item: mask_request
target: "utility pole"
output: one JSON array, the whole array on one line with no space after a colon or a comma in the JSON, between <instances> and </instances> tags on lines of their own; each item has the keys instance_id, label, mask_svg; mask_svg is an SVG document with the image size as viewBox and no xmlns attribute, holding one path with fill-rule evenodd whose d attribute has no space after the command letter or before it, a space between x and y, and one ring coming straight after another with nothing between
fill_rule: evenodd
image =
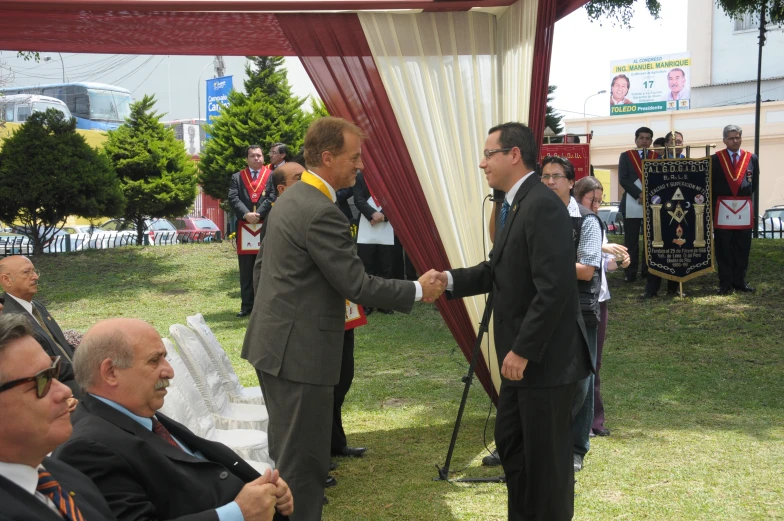
<instances>
[{"instance_id":1,"label":"utility pole","mask_svg":"<svg viewBox=\"0 0 784 521\"><path fill-rule=\"evenodd\" d=\"M223 77L225 74L225 64L222 56L215 56L214 64L216 77Z\"/></svg>"},{"instance_id":2,"label":"utility pole","mask_svg":"<svg viewBox=\"0 0 784 521\"><path fill-rule=\"evenodd\" d=\"M765 43L766 21L766 7L767 1L761 2L760 19L760 27L758 51L758 61L757 84L755 118L755 128L754 151L755 155L759 158L761 103L761 87L762 57L763 47ZM759 201L760 181L758 178L756 189L753 194L753 206L754 212L759 212ZM759 220L753 215L754 220L753 237L758 239L759 229Z\"/></svg>"}]
</instances>

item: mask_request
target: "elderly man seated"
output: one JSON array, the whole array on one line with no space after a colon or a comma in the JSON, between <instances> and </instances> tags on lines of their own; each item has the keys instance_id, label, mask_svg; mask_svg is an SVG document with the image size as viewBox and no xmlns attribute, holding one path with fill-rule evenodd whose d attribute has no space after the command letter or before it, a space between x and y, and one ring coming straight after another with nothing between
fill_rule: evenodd
<instances>
[{"instance_id":1,"label":"elderly man seated","mask_svg":"<svg viewBox=\"0 0 784 521\"><path fill-rule=\"evenodd\" d=\"M55 456L87 474L100 489L117 519L121 521L162 520L266 521L283 519L293 511L293 498L285 481L274 470L262 476L226 446L198 437L184 426L157 412L162 407L170 379L176 376L166 358L166 350L160 336L152 326L140 320L128 319L111 319L97 323L85 335L73 361L77 382L87 392L73 416L74 431L72 437L55 452Z\"/></svg>"},{"instance_id":2,"label":"elderly man seated","mask_svg":"<svg viewBox=\"0 0 784 521\"><path fill-rule=\"evenodd\" d=\"M46 456L57 446L67 440L72 431L68 401L73 391L58 380L62 364L62 358L49 356L33 336L33 332L28 320L20 314L0 315L0 410L3 414L0 423L0 519L40 521L115 520L105 499L89 478L69 465Z\"/></svg>"}]
</instances>

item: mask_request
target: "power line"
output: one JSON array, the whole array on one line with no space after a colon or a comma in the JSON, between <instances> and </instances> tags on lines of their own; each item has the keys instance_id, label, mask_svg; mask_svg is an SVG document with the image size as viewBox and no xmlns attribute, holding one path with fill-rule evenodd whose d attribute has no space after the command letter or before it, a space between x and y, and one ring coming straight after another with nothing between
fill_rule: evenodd
<instances>
[{"instance_id":1,"label":"power line","mask_svg":"<svg viewBox=\"0 0 784 521\"><path fill-rule=\"evenodd\" d=\"M133 89L131 91L132 95L139 87L141 87L157 68L165 61L166 57L164 55L158 63L146 77Z\"/></svg>"}]
</instances>

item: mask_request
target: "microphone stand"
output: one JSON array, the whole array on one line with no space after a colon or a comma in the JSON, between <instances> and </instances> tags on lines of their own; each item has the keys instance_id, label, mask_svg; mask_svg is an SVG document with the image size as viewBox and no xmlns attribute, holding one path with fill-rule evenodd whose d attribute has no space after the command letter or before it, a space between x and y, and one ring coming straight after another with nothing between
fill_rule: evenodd
<instances>
[{"instance_id":1,"label":"microphone stand","mask_svg":"<svg viewBox=\"0 0 784 521\"><path fill-rule=\"evenodd\" d=\"M488 296L483 316L479 326L479 330L467 374L462 379L465 385L462 397L447 454L445 463L443 467L435 466L438 470L438 477L433 481L449 481L449 469L456 443L458 434L469 392L473 379L474 372L480 351L482 341L484 334L488 332L489 321L492 314L493 293L491 291ZM481 478L461 478L450 481L457 482L482 483L501 483L505 482L505 476Z\"/></svg>"}]
</instances>

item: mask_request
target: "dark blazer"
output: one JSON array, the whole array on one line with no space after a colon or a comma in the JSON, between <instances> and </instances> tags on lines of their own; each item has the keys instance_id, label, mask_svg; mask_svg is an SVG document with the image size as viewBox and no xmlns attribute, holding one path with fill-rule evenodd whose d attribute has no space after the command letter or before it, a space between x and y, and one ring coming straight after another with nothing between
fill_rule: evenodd
<instances>
[{"instance_id":1,"label":"dark blazer","mask_svg":"<svg viewBox=\"0 0 784 521\"><path fill-rule=\"evenodd\" d=\"M734 196L728 183L717 154L712 154L712 209L715 211L717 200L719 196ZM753 154L751 160L747 168L747 173L743 175L743 180L736 196L743 197L750 197L757 189L760 174L758 157Z\"/></svg>"},{"instance_id":2,"label":"dark blazer","mask_svg":"<svg viewBox=\"0 0 784 521\"><path fill-rule=\"evenodd\" d=\"M172 435L194 452L200 452L206 459L200 459L172 446L131 418L87 394L72 415L73 431L72 437L55 451L54 457L70 464L90 477L104 495L112 511L119 521L164 520L199 521L218 521L216 508L232 502L245 484L259 477L255 470L225 445L200 438L185 427L160 413L155 415Z\"/></svg>"},{"instance_id":3,"label":"dark blazer","mask_svg":"<svg viewBox=\"0 0 784 521\"><path fill-rule=\"evenodd\" d=\"M635 169L626 151L620 154L618 166L618 181L622 188L634 199L638 199L642 193L641 189L634 184L638 179L638 177Z\"/></svg>"},{"instance_id":4,"label":"dark blazer","mask_svg":"<svg viewBox=\"0 0 784 521\"><path fill-rule=\"evenodd\" d=\"M260 264L260 279L257 286L265 289L256 292L254 305L246 333L241 356L259 370L286 380L317 385L334 386L339 380L345 325L345 299L365 306L395 309L407 313L413 308L415 289L413 282L382 279L366 275L362 262L356 254L347 219L331 199L309 184L298 182L285 191L286 195L276 202L265 225L266 231L256 263Z\"/></svg>"},{"instance_id":5,"label":"dark blazer","mask_svg":"<svg viewBox=\"0 0 784 521\"><path fill-rule=\"evenodd\" d=\"M3 294L5 301L3 313L9 314L13 313L22 314L27 317L34 331L34 336L48 354L52 356L61 356L61 366L60 381L68 386L73 392L75 397L80 398L82 393L75 381L72 364L68 359L73 359L74 354L72 346L68 343L61 329L45 307L39 302L33 299L32 304L39 311L51 334L62 349L53 343L51 339L31 314L26 311L13 297ZM67 357L63 356L65 351Z\"/></svg>"},{"instance_id":6,"label":"dark blazer","mask_svg":"<svg viewBox=\"0 0 784 521\"><path fill-rule=\"evenodd\" d=\"M373 213L378 212L368 202L371 196L368 186L364 180L364 176L362 172L358 172L356 178L355 186L353 187L354 203L361 214L369 221L372 219ZM380 213L384 214L383 208Z\"/></svg>"},{"instance_id":7,"label":"dark blazer","mask_svg":"<svg viewBox=\"0 0 784 521\"><path fill-rule=\"evenodd\" d=\"M101 493L92 481L82 473L67 464L52 458L46 457L41 463L65 491L74 493L73 498L85 520L111 521L116 519ZM22 489L0 475L0 521L64 521L61 516L53 511L37 498Z\"/></svg>"},{"instance_id":8,"label":"dark blazer","mask_svg":"<svg viewBox=\"0 0 784 521\"><path fill-rule=\"evenodd\" d=\"M500 227L500 210L496 226L496 236L490 260L473 267L451 271L454 287L449 298L476 295L493 291L495 346L499 367L510 350L529 360L522 381L503 380L503 384L527 387L550 387L579 381L590 374L591 364L584 324L580 313L575 266L575 251L571 219L563 202L533 174L518 189L504 227Z\"/></svg>"},{"instance_id":9,"label":"dark blazer","mask_svg":"<svg viewBox=\"0 0 784 521\"><path fill-rule=\"evenodd\" d=\"M228 195L228 201L234 212L237 220L242 220L245 214L252 211L254 206L252 202L249 194L241 178L241 171L232 174ZM265 195L260 198L256 205L256 212L261 214L262 221L266 216L271 206L271 202L274 202L274 190L272 190L272 199L269 203L264 201L271 196L270 187L272 186L271 173L265 187Z\"/></svg>"}]
</instances>

